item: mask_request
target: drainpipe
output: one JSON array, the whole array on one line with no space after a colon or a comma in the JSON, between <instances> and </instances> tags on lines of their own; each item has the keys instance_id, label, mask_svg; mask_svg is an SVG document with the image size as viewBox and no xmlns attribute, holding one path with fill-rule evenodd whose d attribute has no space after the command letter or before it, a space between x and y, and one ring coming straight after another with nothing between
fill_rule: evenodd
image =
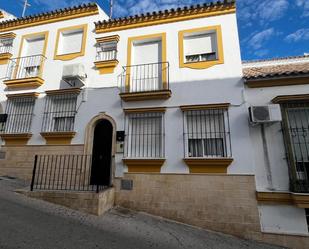
<instances>
[{"instance_id":1,"label":"drainpipe","mask_svg":"<svg viewBox=\"0 0 309 249\"><path fill-rule=\"evenodd\" d=\"M261 126L261 133L263 145L264 157L265 168L266 172L268 187L269 190L274 190L273 185L271 169L271 165L269 157L269 152L266 137L265 128L265 124L262 123Z\"/></svg>"}]
</instances>

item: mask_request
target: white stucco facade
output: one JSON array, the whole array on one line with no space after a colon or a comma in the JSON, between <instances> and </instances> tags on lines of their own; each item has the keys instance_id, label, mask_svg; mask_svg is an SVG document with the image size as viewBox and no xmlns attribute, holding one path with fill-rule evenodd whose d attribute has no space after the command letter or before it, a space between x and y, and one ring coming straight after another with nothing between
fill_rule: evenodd
<instances>
[{"instance_id":1,"label":"white stucco facade","mask_svg":"<svg viewBox=\"0 0 309 249\"><path fill-rule=\"evenodd\" d=\"M101 113L105 113L115 121L117 131L125 131L125 109L152 108L165 107L164 122L164 135L165 161L159 173L189 174L189 168L184 161L184 124L181 106L229 103L228 114L230 128L231 148L233 162L227 168L227 175L255 175L256 191L277 191L285 192L289 191L289 174L280 122L265 127L272 181L267 180L267 174L263 144L260 125L254 126L250 125L248 111L249 106L270 104L272 99L279 95L309 94L309 88L305 85L256 88L248 88L244 84L236 17L235 13L216 15L135 28L124 28L117 31L100 33L95 33L95 22L109 19L100 8L98 14L23 28L19 28L12 30L16 35L11 53L13 58L17 58L20 53L22 37L26 35L44 32L48 33L44 67L42 76L44 83L37 88L17 89L7 89L3 81L6 80L7 64L0 65L0 113L4 113L7 101L6 94L21 94L35 92L40 93L35 103L32 122L30 131L32 135L26 146L46 146L46 140L41 136L44 109L46 98L46 91L70 88L62 79L63 67L72 64L83 64L87 76L77 100L77 109L74 126L75 135L70 145L83 145L86 140L86 127L93 118ZM171 92L171 97L167 99L133 101L127 102L121 99L118 76L123 73L125 67L128 63L128 44L129 38L159 34L166 34L166 60L169 64L169 88ZM196 69L180 67L178 35L180 31L207 27L220 25L222 33L222 39L223 63L206 68ZM304 209L292 205L258 204L262 232L308 236L308 229ZM87 24L87 34L84 55L68 60L54 59L58 29ZM118 64L115 68L113 73L100 74L94 63L96 56L96 39L116 35L120 37L117 43L117 56ZM128 170L127 166L123 163L124 153L115 153L115 177L122 177ZM5 141L0 141L0 148L5 145Z\"/></svg>"}]
</instances>

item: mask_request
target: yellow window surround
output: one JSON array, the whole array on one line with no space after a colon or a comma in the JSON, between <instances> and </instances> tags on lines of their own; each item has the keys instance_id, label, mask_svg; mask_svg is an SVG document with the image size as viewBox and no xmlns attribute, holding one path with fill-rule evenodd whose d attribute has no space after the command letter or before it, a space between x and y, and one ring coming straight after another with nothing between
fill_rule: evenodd
<instances>
[{"instance_id":1,"label":"yellow window surround","mask_svg":"<svg viewBox=\"0 0 309 249\"><path fill-rule=\"evenodd\" d=\"M130 85L130 69L132 61L131 62L132 54L132 47L134 43L134 42L141 41L145 41L154 39L155 40L161 40L161 49L162 49L161 53L162 58L162 62L166 62L167 61L166 50L166 33L159 33L155 34L145 35L141 36L131 37L128 38L127 53L127 62L126 81L126 89L129 93ZM162 79L163 89L167 89L167 75L166 71L162 71Z\"/></svg>"},{"instance_id":2,"label":"yellow window surround","mask_svg":"<svg viewBox=\"0 0 309 249\"><path fill-rule=\"evenodd\" d=\"M12 54L10 50L6 51L8 52L4 52L0 53L0 65L2 65L7 64L9 60L12 56ZM12 32L7 33L1 34L0 35L0 40L3 39L3 40L8 39L14 39L16 36L16 34Z\"/></svg>"},{"instance_id":3,"label":"yellow window surround","mask_svg":"<svg viewBox=\"0 0 309 249\"><path fill-rule=\"evenodd\" d=\"M71 60L81 56L84 56L85 52L88 25L87 24L83 24L83 25L72 26L64 28L58 29L57 33L56 44L54 52L54 60L64 60L62 61ZM58 49L60 37L61 33L64 32L78 30L79 30L82 29L83 33L81 48L82 49L78 52L65 54L58 54Z\"/></svg>"},{"instance_id":4,"label":"yellow window surround","mask_svg":"<svg viewBox=\"0 0 309 249\"><path fill-rule=\"evenodd\" d=\"M97 60L94 62L95 66L99 71L99 74L109 74L114 72L114 70L118 64L119 63L116 57L116 53L115 56L115 58L108 60ZM96 38L96 40L97 44L104 43L114 42L118 43L119 39L119 35L114 35L110 36ZM115 54L117 51L116 49ZM98 55L98 52L97 53Z\"/></svg>"},{"instance_id":5,"label":"yellow window surround","mask_svg":"<svg viewBox=\"0 0 309 249\"><path fill-rule=\"evenodd\" d=\"M38 76L25 78L15 79L16 77L20 61L22 54L24 43L24 41L30 38L40 36L44 36L44 44L42 52L42 56L44 56L45 58L47 47L48 41L49 31L45 31L43 32L33 33L24 35L22 36L20 45L19 50L18 57L16 62L16 66L13 75L14 75L12 79L6 80L4 82L7 86L9 88L37 87L41 86L44 82L42 78L43 71L44 65L44 60L42 60L38 74Z\"/></svg>"},{"instance_id":6,"label":"yellow window surround","mask_svg":"<svg viewBox=\"0 0 309 249\"><path fill-rule=\"evenodd\" d=\"M202 27L198 28L190 29L179 31L178 35L179 55L179 67L182 68L201 69L205 69L211 67L215 65L222 64L224 63L224 55L223 51L222 34L221 28L220 24L215 26ZM185 62L184 45L184 39L186 35L197 33L209 32L211 31L215 32L216 36L217 44L217 59L212 61L207 61L189 62Z\"/></svg>"}]
</instances>

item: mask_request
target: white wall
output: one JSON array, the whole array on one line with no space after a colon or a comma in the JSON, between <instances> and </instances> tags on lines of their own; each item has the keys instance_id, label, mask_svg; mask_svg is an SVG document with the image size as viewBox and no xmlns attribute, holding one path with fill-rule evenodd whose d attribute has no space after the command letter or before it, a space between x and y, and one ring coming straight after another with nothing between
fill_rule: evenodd
<instances>
[{"instance_id":1,"label":"white wall","mask_svg":"<svg viewBox=\"0 0 309 249\"><path fill-rule=\"evenodd\" d=\"M304 209L297 208L293 206L287 205L259 205L259 209L258 207L260 217L261 225L262 232L274 233L296 235L308 235L308 230L306 220L304 217L305 213Z\"/></svg>"}]
</instances>

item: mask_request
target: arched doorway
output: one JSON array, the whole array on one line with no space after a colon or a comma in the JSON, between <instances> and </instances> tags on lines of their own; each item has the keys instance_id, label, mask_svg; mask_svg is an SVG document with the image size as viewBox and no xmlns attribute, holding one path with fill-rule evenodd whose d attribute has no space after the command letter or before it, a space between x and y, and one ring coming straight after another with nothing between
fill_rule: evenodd
<instances>
[{"instance_id":1,"label":"arched doorway","mask_svg":"<svg viewBox=\"0 0 309 249\"><path fill-rule=\"evenodd\" d=\"M111 177L112 173L111 166L112 155L113 133L113 126L111 122L106 119L102 119L97 122L94 131L93 136L92 157L91 176L90 181L91 185L96 185L111 186Z\"/></svg>"}]
</instances>

